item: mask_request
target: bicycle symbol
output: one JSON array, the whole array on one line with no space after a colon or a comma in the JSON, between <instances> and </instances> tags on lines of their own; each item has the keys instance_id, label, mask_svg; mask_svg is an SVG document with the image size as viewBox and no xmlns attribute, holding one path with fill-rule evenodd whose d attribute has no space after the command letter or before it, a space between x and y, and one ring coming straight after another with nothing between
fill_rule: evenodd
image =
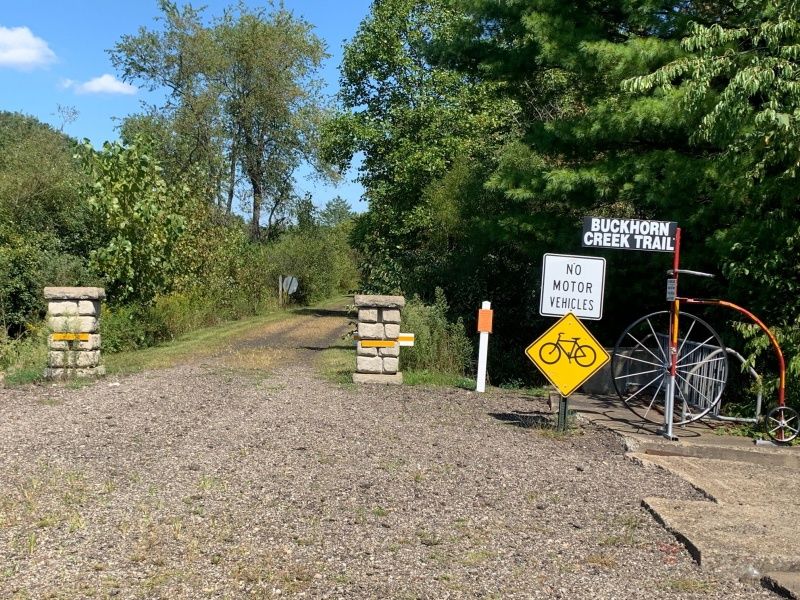
<instances>
[{"instance_id":1,"label":"bicycle symbol","mask_svg":"<svg viewBox=\"0 0 800 600\"><path fill-rule=\"evenodd\" d=\"M569 362L575 361L580 366L585 367L589 367L593 365L597 358L596 350L590 345L581 345L577 342L581 337L575 337L570 340L562 341L563 332L559 332L558 337L556 341L543 344L539 349L539 358L545 364L551 365L557 363L564 355ZM572 344L572 348L568 350L566 344Z\"/></svg>"}]
</instances>

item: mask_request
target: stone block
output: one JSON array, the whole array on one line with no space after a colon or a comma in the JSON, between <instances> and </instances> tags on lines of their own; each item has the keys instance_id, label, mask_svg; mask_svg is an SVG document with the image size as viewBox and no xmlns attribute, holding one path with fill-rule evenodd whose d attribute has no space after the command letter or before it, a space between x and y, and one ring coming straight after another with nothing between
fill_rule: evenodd
<instances>
[{"instance_id":1,"label":"stone block","mask_svg":"<svg viewBox=\"0 0 800 600\"><path fill-rule=\"evenodd\" d=\"M399 309L404 307L405 303L405 298L401 296L367 295L354 295L354 302L356 307L373 308L382 308Z\"/></svg>"},{"instance_id":2,"label":"stone block","mask_svg":"<svg viewBox=\"0 0 800 600\"><path fill-rule=\"evenodd\" d=\"M393 374L399 371L399 358L389 357L382 358L383 364L383 373Z\"/></svg>"},{"instance_id":3,"label":"stone block","mask_svg":"<svg viewBox=\"0 0 800 600\"><path fill-rule=\"evenodd\" d=\"M358 321L366 323L374 323L378 321L378 309L359 309L358 314Z\"/></svg>"},{"instance_id":4,"label":"stone block","mask_svg":"<svg viewBox=\"0 0 800 600\"><path fill-rule=\"evenodd\" d=\"M99 350L101 346L101 338L100 334L90 334L88 342L76 341L49 341L49 349L54 351L61 350L80 350L84 351L93 350Z\"/></svg>"},{"instance_id":5,"label":"stone block","mask_svg":"<svg viewBox=\"0 0 800 600\"><path fill-rule=\"evenodd\" d=\"M96 332L98 328L98 319L94 317L85 316L67 317L62 316L58 317L50 317L48 320L48 326L54 332L92 333Z\"/></svg>"},{"instance_id":6,"label":"stone block","mask_svg":"<svg viewBox=\"0 0 800 600\"><path fill-rule=\"evenodd\" d=\"M398 339L400 332L400 324L387 324L383 327L385 327L385 335L387 339Z\"/></svg>"},{"instance_id":7,"label":"stone block","mask_svg":"<svg viewBox=\"0 0 800 600\"><path fill-rule=\"evenodd\" d=\"M384 326L380 323L359 323L358 328L358 337L364 339L384 339Z\"/></svg>"},{"instance_id":8,"label":"stone block","mask_svg":"<svg viewBox=\"0 0 800 600\"><path fill-rule=\"evenodd\" d=\"M377 356L373 357L357 356L357 371L363 373L382 373L383 359Z\"/></svg>"},{"instance_id":9,"label":"stone block","mask_svg":"<svg viewBox=\"0 0 800 600\"><path fill-rule=\"evenodd\" d=\"M100 359L100 351L50 351L48 355L48 365L52 368L74 367L83 368L96 367Z\"/></svg>"},{"instance_id":10,"label":"stone block","mask_svg":"<svg viewBox=\"0 0 800 600\"><path fill-rule=\"evenodd\" d=\"M395 345L394 347L388 348L380 348L379 355L383 357L399 357L400 351L399 345Z\"/></svg>"},{"instance_id":11,"label":"stone block","mask_svg":"<svg viewBox=\"0 0 800 600\"><path fill-rule=\"evenodd\" d=\"M353 375L353 382L363 384L379 384L402 385L403 381L403 374L399 372L394 374L377 374L355 373Z\"/></svg>"},{"instance_id":12,"label":"stone block","mask_svg":"<svg viewBox=\"0 0 800 600\"><path fill-rule=\"evenodd\" d=\"M378 348L363 348L361 342L357 342L357 356L366 356L371 357L378 356Z\"/></svg>"},{"instance_id":13,"label":"stone block","mask_svg":"<svg viewBox=\"0 0 800 600\"><path fill-rule=\"evenodd\" d=\"M397 309L381 309L381 318L380 320L384 323L394 323L399 324L401 321L401 311Z\"/></svg>"},{"instance_id":14,"label":"stone block","mask_svg":"<svg viewBox=\"0 0 800 600\"><path fill-rule=\"evenodd\" d=\"M95 287L44 287L44 298L47 300L101 300L105 298L105 292L103 288Z\"/></svg>"},{"instance_id":15,"label":"stone block","mask_svg":"<svg viewBox=\"0 0 800 600\"><path fill-rule=\"evenodd\" d=\"M96 316L100 314L100 302L91 300L82 300L78 302L78 314L82 316Z\"/></svg>"},{"instance_id":16,"label":"stone block","mask_svg":"<svg viewBox=\"0 0 800 600\"><path fill-rule=\"evenodd\" d=\"M101 365L93 368L49 368L45 369L44 375L46 379L66 379L74 377L82 378L99 377L105 375L105 367Z\"/></svg>"},{"instance_id":17,"label":"stone block","mask_svg":"<svg viewBox=\"0 0 800 600\"><path fill-rule=\"evenodd\" d=\"M79 313L79 305L78 301L55 301L48 303L48 314L51 316L77 316Z\"/></svg>"}]
</instances>

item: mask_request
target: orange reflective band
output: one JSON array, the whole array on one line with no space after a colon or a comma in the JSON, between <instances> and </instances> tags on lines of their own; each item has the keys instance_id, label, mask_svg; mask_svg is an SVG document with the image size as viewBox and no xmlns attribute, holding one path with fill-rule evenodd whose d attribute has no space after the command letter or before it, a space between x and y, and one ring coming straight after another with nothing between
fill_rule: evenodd
<instances>
[{"instance_id":1,"label":"orange reflective band","mask_svg":"<svg viewBox=\"0 0 800 600\"><path fill-rule=\"evenodd\" d=\"M52 341L75 341L88 342L90 338L90 333L53 333L51 335Z\"/></svg>"},{"instance_id":2,"label":"orange reflective band","mask_svg":"<svg viewBox=\"0 0 800 600\"><path fill-rule=\"evenodd\" d=\"M493 327L493 310L489 309L478 309L478 315L477 330L481 333L492 333Z\"/></svg>"},{"instance_id":3,"label":"orange reflective band","mask_svg":"<svg viewBox=\"0 0 800 600\"><path fill-rule=\"evenodd\" d=\"M396 342L392 340L360 340L361 347L366 348L390 348L395 346Z\"/></svg>"}]
</instances>

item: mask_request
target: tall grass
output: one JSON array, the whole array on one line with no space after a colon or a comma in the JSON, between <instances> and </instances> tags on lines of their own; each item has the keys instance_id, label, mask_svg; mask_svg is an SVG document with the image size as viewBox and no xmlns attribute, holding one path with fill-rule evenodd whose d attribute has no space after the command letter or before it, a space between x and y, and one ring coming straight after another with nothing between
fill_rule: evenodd
<instances>
[{"instance_id":1,"label":"tall grass","mask_svg":"<svg viewBox=\"0 0 800 600\"><path fill-rule=\"evenodd\" d=\"M440 374L463 375L470 369L473 355L473 344L467 336L463 322L460 318L454 323L448 320L448 305L443 291L437 287L433 304L426 305L416 296L409 301L403 310L403 329L415 333L415 346L403 349L403 369L415 371L427 371Z\"/></svg>"}]
</instances>

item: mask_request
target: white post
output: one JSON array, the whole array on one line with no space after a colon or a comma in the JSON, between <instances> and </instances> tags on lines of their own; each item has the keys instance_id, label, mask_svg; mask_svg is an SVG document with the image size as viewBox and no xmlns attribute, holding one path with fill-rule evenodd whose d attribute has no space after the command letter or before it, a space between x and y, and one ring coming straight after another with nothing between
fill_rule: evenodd
<instances>
[{"instance_id":1,"label":"white post","mask_svg":"<svg viewBox=\"0 0 800 600\"><path fill-rule=\"evenodd\" d=\"M489 332L481 332L479 339L479 352L478 359L477 382L476 392L482 393L485 392L485 384L487 364L488 344ZM488 301L483 301L481 307L486 310L491 309L491 303Z\"/></svg>"}]
</instances>

